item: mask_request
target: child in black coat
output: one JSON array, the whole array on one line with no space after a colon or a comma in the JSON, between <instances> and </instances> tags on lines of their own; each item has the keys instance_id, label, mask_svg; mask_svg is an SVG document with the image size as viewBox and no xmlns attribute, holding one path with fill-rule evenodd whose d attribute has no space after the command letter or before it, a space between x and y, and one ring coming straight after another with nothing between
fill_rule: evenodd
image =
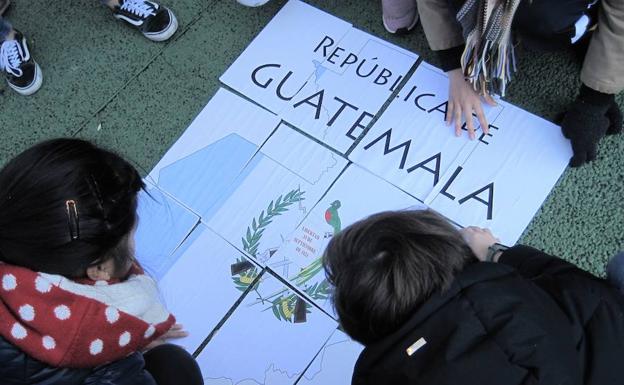
<instances>
[{"instance_id":1,"label":"child in black coat","mask_svg":"<svg viewBox=\"0 0 624 385\"><path fill-rule=\"evenodd\" d=\"M366 346L356 365L352 384L441 384L516 385L527 384L608 385L620 383L624 369L619 363L624 352L624 303L621 295L606 282L562 260L525 246L504 248L488 230L471 227L458 231L443 218L431 211L383 212L350 226L332 239L323 258L328 278L335 287L333 299L342 327L353 338Z\"/></svg>"}]
</instances>

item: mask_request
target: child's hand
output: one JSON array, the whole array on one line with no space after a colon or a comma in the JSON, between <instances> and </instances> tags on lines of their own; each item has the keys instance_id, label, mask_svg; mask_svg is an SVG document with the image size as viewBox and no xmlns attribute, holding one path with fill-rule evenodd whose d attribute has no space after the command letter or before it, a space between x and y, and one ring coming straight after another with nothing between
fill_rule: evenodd
<instances>
[{"instance_id":1,"label":"child's hand","mask_svg":"<svg viewBox=\"0 0 624 385\"><path fill-rule=\"evenodd\" d=\"M481 228L473 226L469 226L460 230L460 233L477 258L481 261L485 261L488 252L488 248L500 240L494 236L489 229Z\"/></svg>"},{"instance_id":2,"label":"child's hand","mask_svg":"<svg viewBox=\"0 0 624 385\"><path fill-rule=\"evenodd\" d=\"M157 339L151 342L143 351L147 351L154 348L158 346L167 343L171 339L177 339L186 337L190 334L184 330L183 325L179 324L174 324L169 331Z\"/></svg>"}]
</instances>

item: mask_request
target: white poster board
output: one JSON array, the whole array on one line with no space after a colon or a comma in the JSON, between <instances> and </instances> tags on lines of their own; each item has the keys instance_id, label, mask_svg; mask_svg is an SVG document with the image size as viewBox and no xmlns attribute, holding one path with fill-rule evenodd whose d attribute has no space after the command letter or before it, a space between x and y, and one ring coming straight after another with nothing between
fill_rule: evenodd
<instances>
[{"instance_id":1,"label":"white poster board","mask_svg":"<svg viewBox=\"0 0 624 385\"><path fill-rule=\"evenodd\" d=\"M296 384L299 385L316 385L343 384L347 385L351 383L354 367L364 347L360 344L350 339L346 334L339 330L336 330L329 340Z\"/></svg>"},{"instance_id":2,"label":"white poster board","mask_svg":"<svg viewBox=\"0 0 624 385\"><path fill-rule=\"evenodd\" d=\"M292 300L276 303L263 299L264 294L284 289L282 283L270 275L265 275L255 291L250 292L243 300L221 329L215 335L197 358L206 385L258 385L262 384L281 385L293 385L328 339L336 327L336 322L321 311L295 296ZM301 303L305 312L305 319L295 320L296 302Z\"/></svg>"},{"instance_id":3,"label":"white poster board","mask_svg":"<svg viewBox=\"0 0 624 385\"><path fill-rule=\"evenodd\" d=\"M176 251L172 258L175 261L159 282L162 297L169 310L175 315L177 322L183 325L189 336L174 342L192 353L198 349L203 342L243 294L247 288L260 273L261 268L245 258L244 254L235 248L201 223L195 229L183 246ZM237 269L238 274L234 278L232 269Z\"/></svg>"},{"instance_id":4,"label":"white poster board","mask_svg":"<svg viewBox=\"0 0 624 385\"><path fill-rule=\"evenodd\" d=\"M348 383L360 347L338 331L327 341L337 326L329 298L330 291L319 259L334 233L360 219L380 211L433 208L461 226L474 225L488 227L508 245L516 242L566 167L572 150L557 126L500 100L497 107L484 106L491 134L485 135L479 126L476 140L454 136L454 128L444 124L448 95L448 79L443 72L423 62L401 89L400 85L416 62L417 56L359 30L352 25L297 0L290 0L220 79L258 104L221 89L146 178L154 200L140 197L137 242L138 259L153 270L160 281L165 301L192 334L180 343L190 351L196 351L213 331L215 335L197 356L207 385ZM375 125L369 127L374 115L380 115ZM381 107L390 101L389 107L381 113Z\"/></svg>"},{"instance_id":5,"label":"white poster board","mask_svg":"<svg viewBox=\"0 0 624 385\"><path fill-rule=\"evenodd\" d=\"M167 152L150 173L146 179L176 199L199 216L204 216L213 206L218 204L230 194L233 182L278 125L280 120L275 115L228 91L220 89L177 141Z\"/></svg>"},{"instance_id":6,"label":"white poster board","mask_svg":"<svg viewBox=\"0 0 624 385\"><path fill-rule=\"evenodd\" d=\"M288 122L344 154L360 138L371 121L417 60L415 54L354 28L349 24L297 0L291 0L284 7L222 76L221 81L274 112Z\"/></svg>"},{"instance_id":7,"label":"white poster board","mask_svg":"<svg viewBox=\"0 0 624 385\"><path fill-rule=\"evenodd\" d=\"M263 265L280 246L285 238L298 225L345 168L347 163L346 159L282 124L254 156L234 181L227 197L202 215L202 222L206 223L210 228Z\"/></svg>"},{"instance_id":8,"label":"white poster board","mask_svg":"<svg viewBox=\"0 0 624 385\"><path fill-rule=\"evenodd\" d=\"M514 245L567 166L571 155L570 143L563 136L558 126L500 100L496 107L484 106L489 125L489 134L484 134L477 120L473 117L477 132L476 140L470 140L465 132L461 137L454 136L454 127L445 126L444 119L448 101L448 79L444 73L432 66L422 63L398 96L350 155L351 160L403 189L462 226L473 225L490 228L505 243Z\"/></svg>"}]
</instances>

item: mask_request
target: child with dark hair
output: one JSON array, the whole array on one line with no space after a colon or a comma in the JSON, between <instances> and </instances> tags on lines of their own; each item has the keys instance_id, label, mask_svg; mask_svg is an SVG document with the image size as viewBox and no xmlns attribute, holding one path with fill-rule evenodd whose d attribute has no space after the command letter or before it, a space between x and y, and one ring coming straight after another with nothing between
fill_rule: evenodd
<instances>
[{"instance_id":1,"label":"child with dark hair","mask_svg":"<svg viewBox=\"0 0 624 385\"><path fill-rule=\"evenodd\" d=\"M203 384L199 369L192 357L181 348L164 343L170 338L183 337L186 333L160 302L156 284L134 260L134 232L137 221L137 195L144 185L136 169L116 154L99 148L88 142L75 139L57 139L38 144L15 157L0 172L0 357L0 376L3 384L112 384Z\"/></svg>"},{"instance_id":2,"label":"child with dark hair","mask_svg":"<svg viewBox=\"0 0 624 385\"><path fill-rule=\"evenodd\" d=\"M352 384L476 384L481 385L576 384L609 385L620 383L624 369L619 363L624 352L624 302L622 296L606 281L595 277L562 260L526 246L503 247L489 230L471 227L458 231L443 218L432 211L381 212L349 227L330 240L323 260L328 279L334 286L333 301L342 326L346 333L366 346L355 367ZM608 269L613 275L623 273L624 255Z\"/></svg>"}]
</instances>

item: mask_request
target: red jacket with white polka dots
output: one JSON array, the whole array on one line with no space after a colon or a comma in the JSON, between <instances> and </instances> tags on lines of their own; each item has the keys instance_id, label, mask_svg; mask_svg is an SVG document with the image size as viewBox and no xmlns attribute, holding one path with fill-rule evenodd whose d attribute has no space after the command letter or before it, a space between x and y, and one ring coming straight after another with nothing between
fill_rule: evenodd
<instances>
[{"instance_id":1,"label":"red jacket with white polka dots","mask_svg":"<svg viewBox=\"0 0 624 385\"><path fill-rule=\"evenodd\" d=\"M79 283L61 276L34 272L28 269L0 263L0 335L31 357L54 367L81 368L91 368L123 358L146 347L150 342L166 333L175 322L175 318L159 303L157 285L151 278L143 274L133 274L126 280L115 283L99 282Z\"/></svg>"}]
</instances>

